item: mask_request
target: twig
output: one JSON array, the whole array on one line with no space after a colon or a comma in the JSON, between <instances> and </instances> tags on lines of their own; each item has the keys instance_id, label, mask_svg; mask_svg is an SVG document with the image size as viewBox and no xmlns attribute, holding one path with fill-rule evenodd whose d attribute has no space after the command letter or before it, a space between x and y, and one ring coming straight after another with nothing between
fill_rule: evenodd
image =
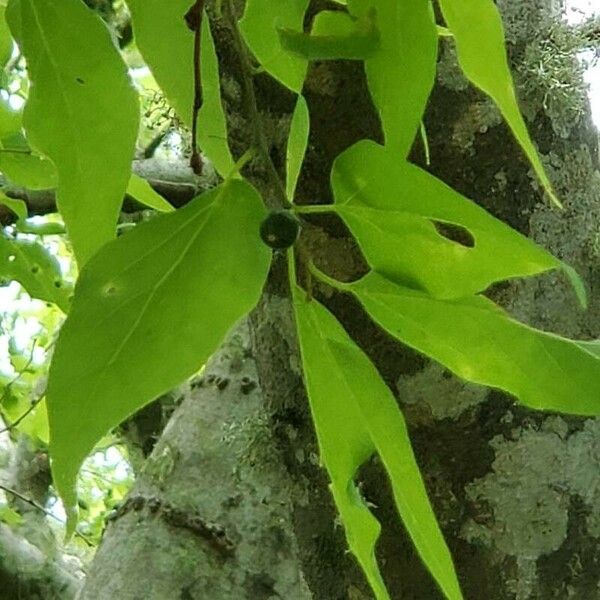
<instances>
[{"instance_id":1,"label":"twig","mask_svg":"<svg viewBox=\"0 0 600 600\"><path fill-rule=\"evenodd\" d=\"M188 28L194 32L194 49L193 58L194 80L194 97L192 115L192 153L190 164L193 171L198 175L202 175L203 169L203 163L198 149L197 140L198 115L203 103L203 95L201 69L201 51L202 21L204 6L204 0L196 0L194 4L189 10L184 17L187 24Z\"/></svg>"},{"instance_id":2,"label":"twig","mask_svg":"<svg viewBox=\"0 0 600 600\"><path fill-rule=\"evenodd\" d=\"M0 490L10 494L33 507L48 517L49 517L64 525L64 521L56 515L39 504L30 498L13 489L2 484L0 484ZM91 547L95 546L88 538L79 532L75 531L75 534L87 544Z\"/></svg>"},{"instance_id":3,"label":"twig","mask_svg":"<svg viewBox=\"0 0 600 600\"><path fill-rule=\"evenodd\" d=\"M253 70L245 43L241 35L232 5L231 0L224 0L222 8L230 29L236 51L240 61L242 84L243 85L247 116L252 126L254 142L265 165L272 184L276 190L278 198L265 198L266 203L271 209L287 208L291 206L287 198L286 190L269 153L267 141L264 131L261 125L261 119L254 89L254 84L252 76Z\"/></svg>"},{"instance_id":4,"label":"twig","mask_svg":"<svg viewBox=\"0 0 600 600\"><path fill-rule=\"evenodd\" d=\"M21 378L23 374L29 367L33 361L34 352L37 342L37 338L34 338L29 357L26 363L13 379L4 387L0 401L0 406L3 404L12 386ZM43 395L35 401L32 405L25 413L18 417L16 421L2 429L0 429L0 434L2 434L17 426L35 407Z\"/></svg>"}]
</instances>

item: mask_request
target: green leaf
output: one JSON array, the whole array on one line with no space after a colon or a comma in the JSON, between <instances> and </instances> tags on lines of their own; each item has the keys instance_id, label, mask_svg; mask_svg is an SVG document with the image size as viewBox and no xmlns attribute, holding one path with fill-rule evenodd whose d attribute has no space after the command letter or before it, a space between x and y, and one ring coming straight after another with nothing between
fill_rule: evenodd
<instances>
[{"instance_id":1,"label":"green leaf","mask_svg":"<svg viewBox=\"0 0 600 600\"><path fill-rule=\"evenodd\" d=\"M302 95L299 95L297 101L292 118L288 140L286 153L287 167L286 190L287 196L290 201L293 200L296 186L301 170L308 142L310 125L310 119L308 107L306 101Z\"/></svg>"},{"instance_id":2,"label":"green leaf","mask_svg":"<svg viewBox=\"0 0 600 600\"><path fill-rule=\"evenodd\" d=\"M11 108L7 99L0 97L0 140L2 140L2 144L4 147L4 140L6 137L11 136L20 132L22 127L22 113Z\"/></svg>"},{"instance_id":3,"label":"green leaf","mask_svg":"<svg viewBox=\"0 0 600 600\"><path fill-rule=\"evenodd\" d=\"M468 79L494 100L528 158L550 198L560 207L560 202L554 193L536 149L529 135L526 125L519 109L512 78L507 59L503 27L500 14L493 0L440 0L440 6L445 20L455 40L459 64Z\"/></svg>"},{"instance_id":4,"label":"green leaf","mask_svg":"<svg viewBox=\"0 0 600 600\"><path fill-rule=\"evenodd\" d=\"M347 286L356 296L373 319L391 335L440 363L462 378L475 383L497 388L515 396L523 404L534 409L551 410L565 413L591 416L600 414L600 360L582 343L531 328L512 319L493 302L481 296L452 300L435 299L423 293L394 284L374 271L360 280Z\"/></svg>"},{"instance_id":5,"label":"green leaf","mask_svg":"<svg viewBox=\"0 0 600 600\"><path fill-rule=\"evenodd\" d=\"M348 6L352 15L365 20L374 12L381 45L380 50L364 62L370 91L381 118L387 147L396 153L398 160L408 155L420 125L435 78L438 41L437 31L428 0L399 1L395 0L348 0Z\"/></svg>"},{"instance_id":6,"label":"green leaf","mask_svg":"<svg viewBox=\"0 0 600 600\"><path fill-rule=\"evenodd\" d=\"M365 139L341 154L334 163L332 181L336 203L332 208L343 218L356 238L370 265L387 277L401 284L423 290L436 297L451 298L466 296L484 290L496 281L534 275L551 269L562 268L563 264L547 252L427 172L412 164L398 160L395 153ZM449 239L438 229L446 225L460 226L459 234L472 236L473 247Z\"/></svg>"},{"instance_id":7,"label":"green leaf","mask_svg":"<svg viewBox=\"0 0 600 600\"><path fill-rule=\"evenodd\" d=\"M13 42L11 34L7 24L5 15L6 9L5 7L0 7L0 68L4 68L12 56L13 46Z\"/></svg>"},{"instance_id":8,"label":"green leaf","mask_svg":"<svg viewBox=\"0 0 600 600\"><path fill-rule=\"evenodd\" d=\"M170 212L176 209L165 199L153 189L147 181L135 174L132 174L127 189L127 194L131 196L141 203L151 208L160 212Z\"/></svg>"},{"instance_id":9,"label":"green leaf","mask_svg":"<svg viewBox=\"0 0 600 600\"><path fill-rule=\"evenodd\" d=\"M23 220L27 219L28 213L27 205L23 200L15 199L7 197L4 193L0 192L0 204L7 207L17 216L19 220Z\"/></svg>"},{"instance_id":10,"label":"green leaf","mask_svg":"<svg viewBox=\"0 0 600 600\"><path fill-rule=\"evenodd\" d=\"M301 291L296 289L294 300L305 379L323 462L332 481L331 487L346 533L350 549L357 558L378 600L390 599L375 561L375 546L380 530L379 524L367 508L354 481L359 467L374 453L378 453L389 475L398 511L421 557L448 598L454 600L462 597L450 555L439 528L414 456L405 422L393 396L369 360L348 336L336 319L319 302L303 300Z\"/></svg>"},{"instance_id":11,"label":"green leaf","mask_svg":"<svg viewBox=\"0 0 600 600\"><path fill-rule=\"evenodd\" d=\"M10 526L19 525L23 520L22 516L12 508L5 504L1 503L0 506L0 522L3 522Z\"/></svg>"},{"instance_id":12,"label":"green leaf","mask_svg":"<svg viewBox=\"0 0 600 600\"><path fill-rule=\"evenodd\" d=\"M269 267L271 252L261 241L258 232L265 213L259 194L248 184L236 179L200 196L178 211L160 215L106 245L83 269L76 287L72 309L61 331L50 370L47 397L55 484L69 512L70 527L74 524L76 499L75 484L77 472L83 460L104 435L138 409L180 383L199 369L235 322L255 306L259 298Z\"/></svg>"},{"instance_id":13,"label":"green leaf","mask_svg":"<svg viewBox=\"0 0 600 600\"><path fill-rule=\"evenodd\" d=\"M53 255L43 246L36 242L9 238L5 235L0 235L0 279L7 281L13 280L19 282L31 297L54 303L65 313L69 310L69 300L72 290L63 280L59 263Z\"/></svg>"},{"instance_id":14,"label":"green leaf","mask_svg":"<svg viewBox=\"0 0 600 600\"><path fill-rule=\"evenodd\" d=\"M130 82L123 62L108 30L99 17L79 0L11 0L7 14L9 22L27 61L31 88L23 119L28 141L32 147L52 160L58 173L57 203L66 224L77 259L82 265L107 241L115 236L117 218L129 178L139 120L139 109L137 95Z\"/></svg>"},{"instance_id":15,"label":"green leaf","mask_svg":"<svg viewBox=\"0 0 600 600\"><path fill-rule=\"evenodd\" d=\"M267 72L286 86L297 93L301 92L307 69L307 60L285 51L280 42L278 29L285 28L295 31L302 31L305 13L310 0L248 0L243 18L240 22L240 28L247 44L261 65Z\"/></svg>"},{"instance_id":16,"label":"green leaf","mask_svg":"<svg viewBox=\"0 0 600 600\"><path fill-rule=\"evenodd\" d=\"M57 179L55 167L51 161L33 152L10 148L0 148L0 169L10 182L29 189L34 190L50 189L56 187Z\"/></svg>"},{"instance_id":17,"label":"green leaf","mask_svg":"<svg viewBox=\"0 0 600 600\"><path fill-rule=\"evenodd\" d=\"M129 0L128 5L132 14L132 22L137 46L157 82L181 119L191 128L194 99L194 71L193 58L194 36L185 23L184 16L192 4L191 0ZM198 140L202 152L208 156L220 174L225 177L233 167L234 163L227 142L226 120L221 101L218 62L208 19L203 18L201 53L202 60L201 69L204 103L199 113L198 126Z\"/></svg>"},{"instance_id":18,"label":"green leaf","mask_svg":"<svg viewBox=\"0 0 600 600\"><path fill-rule=\"evenodd\" d=\"M362 60L371 56L380 48L380 38L375 23L374 15L370 14L361 19L354 19L346 13L330 11L323 11L316 16L311 35L285 28L278 29L279 37L281 45L284 49L301 57L308 61L315 60L338 60L343 59Z\"/></svg>"}]
</instances>

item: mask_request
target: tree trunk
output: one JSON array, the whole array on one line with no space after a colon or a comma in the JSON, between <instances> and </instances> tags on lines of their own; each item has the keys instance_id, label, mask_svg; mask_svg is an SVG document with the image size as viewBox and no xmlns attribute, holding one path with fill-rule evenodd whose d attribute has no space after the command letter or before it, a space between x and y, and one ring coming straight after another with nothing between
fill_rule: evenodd
<instances>
[{"instance_id":1,"label":"tree trunk","mask_svg":"<svg viewBox=\"0 0 600 600\"><path fill-rule=\"evenodd\" d=\"M80 598L94 600L108 598L162 600L180 598L358 600L372 597L352 559L347 554L318 457L300 372L284 259L277 257L260 305L247 323L239 325L186 395L137 480L134 490L108 528ZM380 332L350 298L319 286L313 291L334 312L375 363L407 416L415 448L436 512L453 553L467 600L588 599L600 597L600 578L596 566L600 556L600 426L597 421L530 411L498 392L465 384ZM517 82L530 127L566 209L560 212L544 201L525 159L490 101L466 85L456 66L451 43L443 42L439 78L425 119L431 153L431 171L577 268L589 286L591 302L587 313L580 310L567 283L558 274L497 286L490 293L517 317L542 328L575 337L591 338L599 336L600 279L597 267L600 215L597 134L589 119L584 88L578 80L574 57L562 51L566 42L557 23L556 1L504 0L498 3L503 11ZM313 63L305 89L311 112L310 150L300 179L299 202L324 201L330 196L329 174L333 158L361 137L381 138L360 63ZM398 520L384 475L375 459L360 472L363 490L385 528L377 551L393 599L430 600L441 597ZM304 228L301 243L311 248L323 270L342 279L358 276L365 267L345 228L334 217L314 216ZM283 164L282 132L289 121L290 97L263 74L253 79L271 154ZM225 22L212 21L225 78L240 79L230 32ZM238 155L250 145L240 118L233 118L232 148ZM275 193L266 173L258 168L248 173L267 198ZM230 115L244 116L243 100L226 97ZM544 74L549 69L573 78L556 87ZM416 143L413 159L423 163L423 148ZM560 70L552 60L559 55L569 68Z\"/></svg>"}]
</instances>

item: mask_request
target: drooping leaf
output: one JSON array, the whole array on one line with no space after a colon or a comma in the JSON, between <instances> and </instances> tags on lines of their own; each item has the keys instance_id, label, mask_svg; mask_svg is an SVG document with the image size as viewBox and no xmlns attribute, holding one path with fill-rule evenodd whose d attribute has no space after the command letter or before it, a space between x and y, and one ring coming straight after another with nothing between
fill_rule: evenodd
<instances>
[{"instance_id":1,"label":"drooping leaf","mask_svg":"<svg viewBox=\"0 0 600 600\"><path fill-rule=\"evenodd\" d=\"M108 30L97 15L78 0L11 0L6 15L27 61L31 88L23 119L28 141L32 147L52 160L58 173L57 203L66 223L77 259L82 265L107 241L114 237L118 215L129 177L139 119L137 94L132 87L123 62Z\"/></svg>"},{"instance_id":2,"label":"drooping leaf","mask_svg":"<svg viewBox=\"0 0 600 600\"><path fill-rule=\"evenodd\" d=\"M299 95L292 118L288 140L286 153L287 167L286 190L287 196L290 201L293 200L296 186L304 158L308 142L310 122L308 107L306 101L302 95Z\"/></svg>"},{"instance_id":3,"label":"drooping leaf","mask_svg":"<svg viewBox=\"0 0 600 600\"><path fill-rule=\"evenodd\" d=\"M7 197L4 193L0 192L0 205L3 205L10 209L20 220L25 220L28 215L28 210L26 205L23 200L15 199Z\"/></svg>"},{"instance_id":4,"label":"drooping leaf","mask_svg":"<svg viewBox=\"0 0 600 600\"><path fill-rule=\"evenodd\" d=\"M393 283L374 271L360 280L348 286L376 322L391 335L437 361L462 378L472 382L500 389L518 398L521 403L531 408L590 416L600 414L600 360L584 344L531 328L510 318L505 312L487 298L480 296L451 300L434 299L426 294Z\"/></svg>"},{"instance_id":5,"label":"drooping leaf","mask_svg":"<svg viewBox=\"0 0 600 600\"><path fill-rule=\"evenodd\" d=\"M232 325L257 303L269 267L270 251L260 240L258 233L264 212L259 194L243 181L232 181L200 196L180 210L160 215L106 245L82 270L69 316L61 331L50 370L47 397L55 485L69 510L71 527L74 521L75 481L80 464L102 436L142 406L169 390L197 371L216 348Z\"/></svg>"},{"instance_id":6,"label":"drooping leaf","mask_svg":"<svg viewBox=\"0 0 600 600\"><path fill-rule=\"evenodd\" d=\"M131 176L127 189L127 194L131 196L141 203L160 212L170 212L174 210L174 207L165 199L153 189L147 181L134 173Z\"/></svg>"},{"instance_id":7,"label":"drooping leaf","mask_svg":"<svg viewBox=\"0 0 600 600\"><path fill-rule=\"evenodd\" d=\"M191 127L194 98L194 64L193 59L194 37L183 18L193 3L189 0L129 0L128 5L132 14L132 22L137 46L151 70L154 77L178 115L187 126ZM221 101L218 64L214 43L207 18L203 18L201 53L201 69L203 92L203 105L199 113L198 128L198 140L202 152L208 156L223 177L234 167L227 141L226 121Z\"/></svg>"},{"instance_id":8,"label":"drooping leaf","mask_svg":"<svg viewBox=\"0 0 600 600\"><path fill-rule=\"evenodd\" d=\"M336 11L321 11L315 18L311 33L307 34L287 28L278 29L280 42L284 49L295 54L308 61L315 60L363 60L373 55L380 47L380 38L375 23L374 15L370 14L361 19L353 19L349 14Z\"/></svg>"},{"instance_id":9,"label":"drooping leaf","mask_svg":"<svg viewBox=\"0 0 600 600\"><path fill-rule=\"evenodd\" d=\"M246 4L245 12L240 24L240 28L247 44L263 68L271 75L293 91L299 93L302 88L307 68L307 60L285 50L280 43L278 29L285 28L295 31L302 31L305 12L309 4L309 0L249 0Z\"/></svg>"},{"instance_id":10,"label":"drooping leaf","mask_svg":"<svg viewBox=\"0 0 600 600\"><path fill-rule=\"evenodd\" d=\"M354 481L359 467L374 453L378 453L390 478L398 511L422 558L448 599L456 600L462 597L450 554L441 533L427 495L412 449L404 419L393 396L369 360L350 338L334 317L319 302L303 300L301 291L297 289L294 300L305 379L322 459L332 482L331 489L345 529L349 546L359 562L378 600L390 599L376 564L374 551L380 528L379 524L369 511Z\"/></svg>"},{"instance_id":11,"label":"drooping leaf","mask_svg":"<svg viewBox=\"0 0 600 600\"><path fill-rule=\"evenodd\" d=\"M364 62L371 94L380 114L387 147L396 153L397 160L405 158L408 154L418 131L435 78L438 41L437 31L430 8L429 0L400 1L396 0L348 0L348 6L352 15L360 19L367 19L374 13L376 26L380 36L380 49Z\"/></svg>"},{"instance_id":12,"label":"drooping leaf","mask_svg":"<svg viewBox=\"0 0 600 600\"><path fill-rule=\"evenodd\" d=\"M333 207L349 226L371 266L394 281L421 290L440 298L457 298L482 291L496 281L534 275L551 269L562 268L563 264L547 252L433 176L416 166L397 159L394 153L370 141L361 141L338 157L333 167L332 180L336 203ZM458 226L458 232L468 239L456 241L444 235L444 226Z\"/></svg>"},{"instance_id":13,"label":"drooping leaf","mask_svg":"<svg viewBox=\"0 0 600 600\"><path fill-rule=\"evenodd\" d=\"M31 297L54 303L64 312L68 312L69 306L69 298L72 292L71 288L64 283L58 260L43 246L36 242L10 238L5 235L0 235L0 279L6 281L13 280L19 282Z\"/></svg>"},{"instance_id":14,"label":"drooping leaf","mask_svg":"<svg viewBox=\"0 0 600 600\"><path fill-rule=\"evenodd\" d=\"M502 21L497 7L493 0L440 0L440 5L445 20L455 40L459 64L467 78L475 85L491 97L497 105L550 197L560 207L560 202L554 193L536 149L531 139L519 108L507 59Z\"/></svg>"}]
</instances>

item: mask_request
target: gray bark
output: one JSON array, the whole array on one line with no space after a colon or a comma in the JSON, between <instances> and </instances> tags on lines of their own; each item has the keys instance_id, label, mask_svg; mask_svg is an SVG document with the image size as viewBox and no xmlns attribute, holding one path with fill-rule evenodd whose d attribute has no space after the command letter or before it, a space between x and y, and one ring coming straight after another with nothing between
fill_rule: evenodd
<instances>
[{"instance_id":1,"label":"gray bark","mask_svg":"<svg viewBox=\"0 0 600 600\"><path fill-rule=\"evenodd\" d=\"M189 389L137 480L129 498L120 508L109 526L79 599L157 600L182 598L210 598L214 600L253 598L303 600L311 598L300 567L290 508L293 487L274 440L265 408L250 347L248 324L244 322L237 327Z\"/></svg>"}]
</instances>

